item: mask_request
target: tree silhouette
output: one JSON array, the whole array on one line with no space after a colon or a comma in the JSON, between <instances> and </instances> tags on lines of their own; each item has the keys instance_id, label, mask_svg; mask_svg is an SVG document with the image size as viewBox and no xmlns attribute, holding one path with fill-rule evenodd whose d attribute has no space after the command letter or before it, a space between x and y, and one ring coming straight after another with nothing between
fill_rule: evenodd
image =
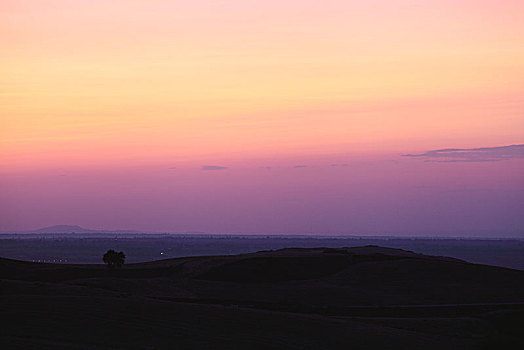
<instances>
[{"instance_id":1,"label":"tree silhouette","mask_svg":"<svg viewBox=\"0 0 524 350\"><path fill-rule=\"evenodd\" d=\"M125 256L124 252L116 252L115 250L111 249L105 253L103 257L103 261L107 264L108 268L119 267L120 267L124 264L126 256Z\"/></svg>"}]
</instances>

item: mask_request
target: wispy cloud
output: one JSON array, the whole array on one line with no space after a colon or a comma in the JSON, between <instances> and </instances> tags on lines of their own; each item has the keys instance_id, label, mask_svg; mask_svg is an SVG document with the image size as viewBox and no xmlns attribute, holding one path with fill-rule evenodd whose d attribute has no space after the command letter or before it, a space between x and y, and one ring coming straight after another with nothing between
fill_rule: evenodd
<instances>
[{"instance_id":1,"label":"wispy cloud","mask_svg":"<svg viewBox=\"0 0 524 350\"><path fill-rule=\"evenodd\" d=\"M345 167L349 165L350 164L344 163L340 163L342 164L330 164L331 167Z\"/></svg>"},{"instance_id":2,"label":"wispy cloud","mask_svg":"<svg viewBox=\"0 0 524 350\"><path fill-rule=\"evenodd\" d=\"M419 154L405 154L401 156L419 158L429 162L494 162L512 159L524 158L524 144L519 145L514 145L495 147L489 147L465 149L452 148L432 150Z\"/></svg>"},{"instance_id":3,"label":"wispy cloud","mask_svg":"<svg viewBox=\"0 0 524 350\"><path fill-rule=\"evenodd\" d=\"M305 168L308 166L306 165L297 165L293 166L293 168Z\"/></svg>"},{"instance_id":4,"label":"wispy cloud","mask_svg":"<svg viewBox=\"0 0 524 350\"><path fill-rule=\"evenodd\" d=\"M222 170L228 169L228 167L221 166L209 165L205 165L201 167L201 170L207 171L211 171Z\"/></svg>"}]
</instances>

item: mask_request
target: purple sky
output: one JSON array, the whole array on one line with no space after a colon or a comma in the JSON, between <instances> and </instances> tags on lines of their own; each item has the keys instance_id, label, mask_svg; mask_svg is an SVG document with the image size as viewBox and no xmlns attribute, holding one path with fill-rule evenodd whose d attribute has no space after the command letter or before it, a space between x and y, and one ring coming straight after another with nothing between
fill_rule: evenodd
<instances>
[{"instance_id":1,"label":"purple sky","mask_svg":"<svg viewBox=\"0 0 524 350\"><path fill-rule=\"evenodd\" d=\"M335 156L304 157L290 161L259 161L204 164L200 167L176 166L161 164L145 166L109 167L103 171L68 169L35 173L11 174L3 176L1 208L1 230L28 230L56 224L76 224L93 229L136 229L145 231L235 233L387 235L524 237L524 180L524 146L510 148L491 148L486 151L470 150L429 151L418 155L362 158Z\"/></svg>"}]
</instances>

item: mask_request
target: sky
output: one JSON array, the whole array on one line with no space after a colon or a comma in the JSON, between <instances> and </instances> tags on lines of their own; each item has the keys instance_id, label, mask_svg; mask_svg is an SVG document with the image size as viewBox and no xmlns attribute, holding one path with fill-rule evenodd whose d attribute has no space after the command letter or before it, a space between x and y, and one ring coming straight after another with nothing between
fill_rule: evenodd
<instances>
[{"instance_id":1,"label":"sky","mask_svg":"<svg viewBox=\"0 0 524 350\"><path fill-rule=\"evenodd\" d=\"M0 231L29 230L57 224L73 224L95 229L133 229L155 232L179 232L514 237L524 237L524 4L519 0L417 0L324 0L137 1L133 0L3 0L0 9Z\"/></svg>"}]
</instances>

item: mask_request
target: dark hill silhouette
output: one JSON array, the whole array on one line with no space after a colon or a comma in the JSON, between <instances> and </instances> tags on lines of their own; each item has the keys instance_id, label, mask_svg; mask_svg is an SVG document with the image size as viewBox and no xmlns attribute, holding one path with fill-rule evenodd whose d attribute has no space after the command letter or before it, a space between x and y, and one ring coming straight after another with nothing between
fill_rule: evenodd
<instances>
[{"instance_id":1,"label":"dark hill silhouette","mask_svg":"<svg viewBox=\"0 0 524 350\"><path fill-rule=\"evenodd\" d=\"M33 230L25 231L21 231L17 233L32 234L62 234L60 235L76 234L91 235L116 233L125 234L137 234L142 232L134 230L108 230L104 229L98 230L85 228L77 225L55 225L46 227Z\"/></svg>"},{"instance_id":2,"label":"dark hill silhouette","mask_svg":"<svg viewBox=\"0 0 524 350\"><path fill-rule=\"evenodd\" d=\"M77 225L56 225L52 226L41 228L30 232L41 233L95 233L100 231L95 230L87 229Z\"/></svg>"},{"instance_id":3,"label":"dark hill silhouette","mask_svg":"<svg viewBox=\"0 0 524 350\"><path fill-rule=\"evenodd\" d=\"M286 249L229 256L188 257L125 265L120 269L108 269L101 265L68 265L32 263L0 258L0 291L1 295L0 317L9 320L0 337L6 348L155 348L159 349L204 347L215 348L334 348L381 349L428 348L474 349L480 346L506 348L520 345L523 339L517 325L524 315L524 271L469 263L453 258L422 255L409 251L372 246L351 248Z\"/></svg>"}]
</instances>

